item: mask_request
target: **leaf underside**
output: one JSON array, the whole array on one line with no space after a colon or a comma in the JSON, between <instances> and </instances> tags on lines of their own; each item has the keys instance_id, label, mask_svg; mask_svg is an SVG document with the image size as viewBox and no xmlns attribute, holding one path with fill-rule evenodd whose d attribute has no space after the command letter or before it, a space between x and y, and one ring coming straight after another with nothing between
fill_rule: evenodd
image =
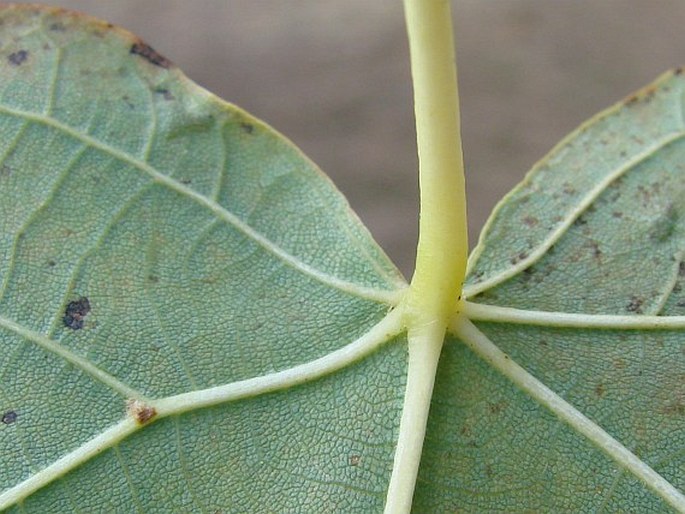
<instances>
[{"instance_id":1,"label":"leaf underside","mask_svg":"<svg viewBox=\"0 0 685 514\"><path fill-rule=\"evenodd\" d=\"M151 402L262 377L319 359L366 337L396 303L403 280L325 176L290 143L261 122L194 85L168 60L131 34L88 17L50 8L14 7L0 11L0 455L0 506L11 512L377 512L383 509L397 439L407 366L404 334L381 336L366 356L301 385L277 387L269 394L248 391L242 399L160 415L118 439L107 440L99 452L58 473L51 468L125 420L130 399ZM684 78L675 72L594 119L563 141L497 208L472 256L465 292L470 303L524 310L635 316L685 316L685 125L683 121ZM414 504L415 512L666 512L669 506L623 465L535 401L456 338L449 335L441 358ZM539 323L514 324L495 317L477 327L507 355L626 446L676 488L685 489L685 339L682 329L567 328ZM37 476L47 480L33 491L24 485ZM10 491L22 491L26 493L5 504Z\"/></svg>"}]
</instances>

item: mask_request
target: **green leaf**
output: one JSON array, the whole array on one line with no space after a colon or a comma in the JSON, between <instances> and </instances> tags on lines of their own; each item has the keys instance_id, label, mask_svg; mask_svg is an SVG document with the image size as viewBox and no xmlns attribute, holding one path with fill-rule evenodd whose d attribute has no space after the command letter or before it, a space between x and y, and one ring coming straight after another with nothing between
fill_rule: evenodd
<instances>
[{"instance_id":1,"label":"green leaf","mask_svg":"<svg viewBox=\"0 0 685 514\"><path fill-rule=\"evenodd\" d=\"M678 70L588 122L562 142L499 204L473 254L465 292L470 297L465 312L491 342L504 352L503 357L522 366L526 372L487 366L486 346L471 332L462 345L455 338L446 344L439 370L415 506L418 512L443 512L459 508L469 512L665 512L671 510L662 498L634 476L634 463L607 456L607 442L562 423L563 414L542 408L535 392L524 391L528 372L612 436L677 489L685 490L685 288L685 222L685 126L682 118L685 84Z\"/></svg>"},{"instance_id":2,"label":"green leaf","mask_svg":"<svg viewBox=\"0 0 685 514\"><path fill-rule=\"evenodd\" d=\"M268 508L283 511L300 504L313 511L381 509L393 456L406 367L403 337L373 353L389 334L369 338L369 330L383 319L402 279L330 183L298 150L267 126L191 83L167 60L132 35L89 18L52 9L10 8L1 13L3 47L0 53L0 333L0 408L5 420L0 426L0 491L17 487L24 512L217 510L225 508L246 512ZM361 338L363 362L353 353L349 369L288 392L289 383L275 383L272 395L259 396L260 378L327 356L334 368L347 362L331 353ZM246 400L198 409L213 387L249 380L239 392ZM332 368L321 363L308 367L312 373L330 374ZM198 393L185 402L173 397L193 391ZM0 504L6 507L15 500L6 494ZM31 480L43 480L34 495Z\"/></svg>"},{"instance_id":3,"label":"green leaf","mask_svg":"<svg viewBox=\"0 0 685 514\"><path fill-rule=\"evenodd\" d=\"M90 18L50 8L12 7L0 11L0 363L0 508L13 512L381 512L385 503L396 445L412 435L399 433L408 363L403 297L404 281L330 183L295 147L261 122L194 85L166 59L131 34ZM559 145L498 207L471 259L461 313L455 313L440 361L414 503L415 512L666 512L670 506L683 510L685 481L685 265L685 126L682 120L683 77L677 71L594 119Z\"/></svg>"}]
</instances>

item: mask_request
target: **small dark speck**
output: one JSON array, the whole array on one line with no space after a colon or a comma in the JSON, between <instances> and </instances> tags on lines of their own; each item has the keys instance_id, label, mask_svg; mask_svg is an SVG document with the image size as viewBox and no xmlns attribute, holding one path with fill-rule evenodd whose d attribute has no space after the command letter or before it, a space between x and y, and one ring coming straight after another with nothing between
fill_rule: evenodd
<instances>
[{"instance_id":1,"label":"small dark speck","mask_svg":"<svg viewBox=\"0 0 685 514\"><path fill-rule=\"evenodd\" d=\"M63 32L67 29L66 28L62 23L56 22L49 25L49 29L52 31L59 32Z\"/></svg>"},{"instance_id":2,"label":"small dark speck","mask_svg":"<svg viewBox=\"0 0 685 514\"><path fill-rule=\"evenodd\" d=\"M170 101L175 99L175 98L171 92L167 89L163 88L159 88L154 90L155 93L161 95L164 99L165 100Z\"/></svg>"},{"instance_id":3,"label":"small dark speck","mask_svg":"<svg viewBox=\"0 0 685 514\"><path fill-rule=\"evenodd\" d=\"M605 393L605 387L603 383L598 383L596 387L595 388L595 393L597 397L603 397Z\"/></svg>"},{"instance_id":4,"label":"small dark speck","mask_svg":"<svg viewBox=\"0 0 685 514\"><path fill-rule=\"evenodd\" d=\"M179 180L181 184L186 185L188 185L192 183L192 181L191 179L183 178Z\"/></svg>"},{"instance_id":5,"label":"small dark speck","mask_svg":"<svg viewBox=\"0 0 685 514\"><path fill-rule=\"evenodd\" d=\"M17 413L14 411L8 411L4 413L3 414L1 420L2 424L9 425L15 423L18 417Z\"/></svg>"},{"instance_id":6,"label":"small dark speck","mask_svg":"<svg viewBox=\"0 0 685 514\"><path fill-rule=\"evenodd\" d=\"M254 127L252 124L244 122L243 121L240 125L240 126L244 132L248 134L252 134L254 131Z\"/></svg>"},{"instance_id":7,"label":"small dark speck","mask_svg":"<svg viewBox=\"0 0 685 514\"><path fill-rule=\"evenodd\" d=\"M638 297L634 296L632 296L630 301L626 307L626 309L630 312L634 312L640 314L644 311L642 311L642 306L644 302L644 300Z\"/></svg>"},{"instance_id":8,"label":"small dark speck","mask_svg":"<svg viewBox=\"0 0 685 514\"><path fill-rule=\"evenodd\" d=\"M510 264L515 265L522 261L523 261L528 257L528 253L526 252L520 252L518 255L510 259Z\"/></svg>"},{"instance_id":9,"label":"small dark speck","mask_svg":"<svg viewBox=\"0 0 685 514\"><path fill-rule=\"evenodd\" d=\"M13 53L8 56L8 61L13 65L18 66L25 62L28 58L29 53L25 50L20 50Z\"/></svg>"},{"instance_id":10,"label":"small dark speck","mask_svg":"<svg viewBox=\"0 0 685 514\"><path fill-rule=\"evenodd\" d=\"M77 300L70 302L67 306L63 318L63 322L65 326L74 330L83 329L85 316L90 312L91 308L88 298L82 297Z\"/></svg>"},{"instance_id":11,"label":"small dark speck","mask_svg":"<svg viewBox=\"0 0 685 514\"><path fill-rule=\"evenodd\" d=\"M48 260L47 263L48 266L53 267L56 265L56 261L52 260Z\"/></svg>"},{"instance_id":12,"label":"small dark speck","mask_svg":"<svg viewBox=\"0 0 685 514\"><path fill-rule=\"evenodd\" d=\"M536 226L539 222L539 221L536 217L532 216L527 216L523 218L523 223L528 226L532 227Z\"/></svg>"}]
</instances>

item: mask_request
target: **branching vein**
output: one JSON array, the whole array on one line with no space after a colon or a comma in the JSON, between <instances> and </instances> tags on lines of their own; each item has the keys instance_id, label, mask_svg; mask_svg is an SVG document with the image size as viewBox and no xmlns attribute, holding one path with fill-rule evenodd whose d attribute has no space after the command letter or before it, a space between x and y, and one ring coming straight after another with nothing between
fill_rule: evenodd
<instances>
[{"instance_id":1,"label":"branching vein","mask_svg":"<svg viewBox=\"0 0 685 514\"><path fill-rule=\"evenodd\" d=\"M468 319L463 315L455 318L449 328L462 342L494 368L499 371L533 399L557 416L578 432L586 437L599 449L612 459L620 467L637 478L654 493L679 512L685 512L685 496L663 477L600 427L534 377L502 351Z\"/></svg>"},{"instance_id":2,"label":"branching vein","mask_svg":"<svg viewBox=\"0 0 685 514\"><path fill-rule=\"evenodd\" d=\"M395 305L399 300L402 292L376 289L349 282L321 271L293 256L256 231L235 215L211 199L204 196L183 184L157 170L152 166L132 156L121 150L101 142L90 136L47 116L26 111L0 106L0 113L43 124L60 131L84 143L88 146L104 152L150 176L155 182L190 199L208 209L220 219L237 229L264 249L272 254L294 269L320 282L349 294L373 301Z\"/></svg>"},{"instance_id":3,"label":"branching vein","mask_svg":"<svg viewBox=\"0 0 685 514\"><path fill-rule=\"evenodd\" d=\"M588 192L570 212L566 213L563 221L542 240L538 246L530 252L526 258L507 268L499 271L481 282L465 286L463 292L465 297L472 297L505 281L519 273L541 259L547 252L567 231L581 214L605 191L607 187L629 171L652 157L659 151L669 145L685 137L685 132L679 130L656 142L607 175ZM481 241L473 252L469 259L469 272L474 268L485 246ZM491 214L490 220L496 220L498 208ZM482 232L484 237L488 232L488 225ZM508 198L508 196L499 204L503 205Z\"/></svg>"},{"instance_id":4,"label":"branching vein","mask_svg":"<svg viewBox=\"0 0 685 514\"><path fill-rule=\"evenodd\" d=\"M144 400L145 404L156 410L156 419L182 414L189 411L256 396L289 388L333 373L363 358L400 333L404 328L401 309L394 309L365 334L350 344L318 359L278 372L207 389L169 397L154 401ZM0 511L10 507L106 450L113 447L143 427L133 417L128 417L24 481L0 494ZM10 329L40 344L50 347L59 345L0 317L0 325ZM61 353L69 353L59 347ZM69 358L80 359L70 354Z\"/></svg>"}]
</instances>

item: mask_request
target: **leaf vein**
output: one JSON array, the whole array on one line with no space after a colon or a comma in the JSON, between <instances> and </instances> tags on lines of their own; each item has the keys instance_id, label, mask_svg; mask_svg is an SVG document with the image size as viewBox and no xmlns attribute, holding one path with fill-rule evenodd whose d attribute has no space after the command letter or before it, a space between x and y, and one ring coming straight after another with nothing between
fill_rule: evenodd
<instances>
[{"instance_id":1,"label":"leaf vein","mask_svg":"<svg viewBox=\"0 0 685 514\"><path fill-rule=\"evenodd\" d=\"M583 214L606 189L611 184L628 172L652 157L660 150L680 140L685 138L685 131L674 132L658 141L648 148L639 153L622 166L609 173L579 201L575 208L568 212L562 222L543 239L535 249L531 250L526 258L522 259L512 266L498 272L481 282L464 287L463 294L467 298L472 297L506 281L541 259L546 253L568 230L579 216ZM483 246L479 244L474 250L469 261L467 274L471 272L483 250Z\"/></svg>"},{"instance_id":2,"label":"leaf vein","mask_svg":"<svg viewBox=\"0 0 685 514\"><path fill-rule=\"evenodd\" d=\"M0 326L26 340L33 342L43 349L60 357L105 385L109 387L121 395L126 399L138 399L145 401L144 396L137 391L124 384L86 359L76 354L65 348L56 341L29 329L3 316L0 316Z\"/></svg>"},{"instance_id":3,"label":"leaf vein","mask_svg":"<svg viewBox=\"0 0 685 514\"><path fill-rule=\"evenodd\" d=\"M560 418L576 431L584 436L597 448L603 452L619 466L634 476L656 495L680 512L685 512L685 496L652 468L604 430L515 362L501 350L465 316L457 315L450 325L450 329L463 343L494 368L500 372L534 400Z\"/></svg>"},{"instance_id":4,"label":"leaf vein","mask_svg":"<svg viewBox=\"0 0 685 514\"><path fill-rule=\"evenodd\" d=\"M620 315L608 314L592 314L529 310L476 303L465 301L462 307L462 312L469 318L473 320L501 323L509 323L566 328L588 328L616 330L672 330L685 328L685 316Z\"/></svg>"},{"instance_id":5,"label":"leaf vein","mask_svg":"<svg viewBox=\"0 0 685 514\"><path fill-rule=\"evenodd\" d=\"M317 269L287 252L262 235L232 213L211 199L204 196L183 184L157 170L150 165L121 150L96 140L91 135L83 134L53 118L31 112L0 106L0 112L12 116L25 119L51 127L111 156L150 176L154 181L210 210L213 214L235 228L260 246L292 268L299 272L333 288L338 289L346 293L380 303L396 304L399 300L398 291L377 289L350 282L328 274Z\"/></svg>"}]
</instances>

